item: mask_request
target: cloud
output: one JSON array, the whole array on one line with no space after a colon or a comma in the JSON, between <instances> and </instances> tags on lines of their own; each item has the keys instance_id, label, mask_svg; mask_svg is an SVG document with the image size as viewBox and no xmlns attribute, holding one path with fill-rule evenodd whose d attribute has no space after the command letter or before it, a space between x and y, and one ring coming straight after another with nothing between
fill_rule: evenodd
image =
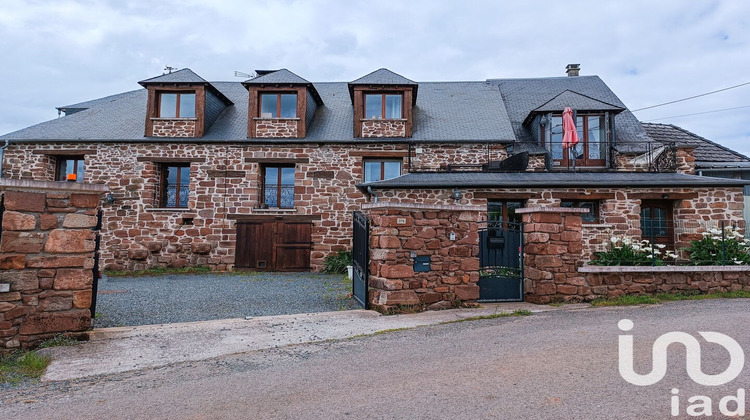
<instances>
[{"instance_id":1,"label":"cloud","mask_svg":"<svg viewBox=\"0 0 750 420\"><path fill-rule=\"evenodd\" d=\"M7 81L6 100L0 103L0 132L8 132L57 116L54 107L139 88L137 81L160 74L164 66L189 67L208 80L237 80L232 72L285 67L311 81L350 81L383 66L418 81L445 80L481 80L486 78L563 76L567 63L581 63L583 74L598 74L632 110L748 81L750 31L746 31L750 13L744 2L631 0L627 2L576 1L538 1L534 3L485 1L297 1L165 0L157 2L123 1L34 1L4 0L0 8L0 49L5 65L0 67L0 77ZM710 139L750 154L749 112L740 110L677 119L673 122ZM636 114L644 120L747 105L750 86Z\"/></svg>"}]
</instances>

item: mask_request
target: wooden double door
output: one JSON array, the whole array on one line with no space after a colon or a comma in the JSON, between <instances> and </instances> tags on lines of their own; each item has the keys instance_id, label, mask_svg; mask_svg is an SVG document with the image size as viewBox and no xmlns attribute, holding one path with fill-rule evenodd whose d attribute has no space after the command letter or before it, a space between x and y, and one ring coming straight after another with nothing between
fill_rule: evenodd
<instances>
[{"instance_id":1,"label":"wooden double door","mask_svg":"<svg viewBox=\"0 0 750 420\"><path fill-rule=\"evenodd\" d=\"M237 221L237 238L235 256L235 264L236 268L272 271L305 271L310 269L310 256L312 245L311 239L312 223L308 221L281 220Z\"/></svg>"}]
</instances>

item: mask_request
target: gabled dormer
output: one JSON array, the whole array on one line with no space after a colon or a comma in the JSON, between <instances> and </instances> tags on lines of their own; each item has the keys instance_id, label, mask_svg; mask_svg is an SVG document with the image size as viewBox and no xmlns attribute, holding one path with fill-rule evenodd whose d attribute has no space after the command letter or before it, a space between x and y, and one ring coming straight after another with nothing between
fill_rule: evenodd
<instances>
[{"instance_id":1,"label":"gabled dormer","mask_svg":"<svg viewBox=\"0 0 750 420\"><path fill-rule=\"evenodd\" d=\"M354 110L354 137L377 138L389 137L393 138L412 137L413 107L416 103L418 84L387 69L381 68L348 84Z\"/></svg>"},{"instance_id":2,"label":"gabled dormer","mask_svg":"<svg viewBox=\"0 0 750 420\"><path fill-rule=\"evenodd\" d=\"M625 110L623 107L602 101L580 93L569 90L565 90L531 111L524 121L524 125L528 126L540 145L546 148L552 158L550 163L552 167L607 167L611 165L609 153L615 143L614 128L614 116ZM569 148L563 147L563 123L562 115L565 107L570 107L574 112L574 118L580 143Z\"/></svg>"},{"instance_id":3,"label":"gabled dormer","mask_svg":"<svg viewBox=\"0 0 750 420\"><path fill-rule=\"evenodd\" d=\"M205 132L213 123L225 108L234 104L229 99L211 84L189 69L185 68L177 71L138 82L148 90L148 94L145 133L145 137L188 137L197 138L202 137Z\"/></svg>"},{"instance_id":4,"label":"gabled dormer","mask_svg":"<svg viewBox=\"0 0 750 420\"><path fill-rule=\"evenodd\" d=\"M248 124L248 138L305 138L308 128L318 107L323 105L322 100L312 83L300 77L285 68L280 70L256 70L258 76L242 83L249 91Z\"/></svg>"}]
</instances>

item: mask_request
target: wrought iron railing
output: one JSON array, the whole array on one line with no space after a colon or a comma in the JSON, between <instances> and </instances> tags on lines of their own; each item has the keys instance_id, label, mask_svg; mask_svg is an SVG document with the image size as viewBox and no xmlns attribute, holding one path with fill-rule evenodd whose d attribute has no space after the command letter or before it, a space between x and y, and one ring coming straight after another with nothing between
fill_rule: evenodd
<instances>
[{"instance_id":1,"label":"wrought iron railing","mask_svg":"<svg viewBox=\"0 0 750 420\"><path fill-rule=\"evenodd\" d=\"M493 165L521 152L528 151L530 155L527 168L517 170L522 171L528 169L554 171L621 170L629 171L674 172L677 168L677 150L674 143L656 142L642 142L614 143L604 142L582 142L570 147L563 147L562 142L547 142L543 145L529 142L501 143L483 143L459 150L445 151L445 156L436 156L438 152L431 149L432 145L411 143L408 146L408 157L407 166L408 172L478 172L492 170Z\"/></svg>"},{"instance_id":2,"label":"wrought iron railing","mask_svg":"<svg viewBox=\"0 0 750 420\"><path fill-rule=\"evenodd\" d=\"M266 183L264 189L264 204L272 208L294 208L294 185L286 185L270 184Z\"/></svg>"}]
</instances>

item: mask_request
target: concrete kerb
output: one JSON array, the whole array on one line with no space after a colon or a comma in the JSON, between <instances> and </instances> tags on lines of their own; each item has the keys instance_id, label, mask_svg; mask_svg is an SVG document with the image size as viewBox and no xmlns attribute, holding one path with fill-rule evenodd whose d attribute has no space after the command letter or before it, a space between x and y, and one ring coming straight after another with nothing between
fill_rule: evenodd
<instances>
[{"instance_id":1,"label":"concrete kerb","mask_svg":"<svg viewBox=\"0 0 750 420\"><path fill-rule=\"evenodd\" d=\"M44 381L58 381L158 367L183 362L199 361L231 354L250 352L299 344L343 339L385 331L432 325L523 309L535 312L544 312L560 308L519 302L518 303L484 304L479 308L457 309L388 316L384 316L374 311L360 310L260 317L248 319L231 319L183 323L95 329L89 332L90 340L73 346L50 348L39 351L52 356L53 360L42 379Z\"/></svg>"}]
</instances>

